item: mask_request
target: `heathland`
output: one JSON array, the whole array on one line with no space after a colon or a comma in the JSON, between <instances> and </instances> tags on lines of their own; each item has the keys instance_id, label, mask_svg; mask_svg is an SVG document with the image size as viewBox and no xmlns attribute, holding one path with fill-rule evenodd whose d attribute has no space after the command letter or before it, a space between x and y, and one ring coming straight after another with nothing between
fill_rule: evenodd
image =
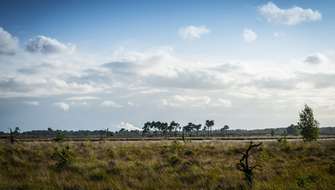
<instances>
[{"instance_id":1,"label":"heathland","mask_svg":"<svg viewBox=\"0 0 335 190\"><path fill-rule=\"evenodd\" d=\"M249 144L248 141L226 141L222 140L202 141L153 141L122 141L93 141L33 142L17 142L13 144L6 142L0 142L0 190L34 189L75 190L99 190L118 189L122 190L133 189L139 190L144 189L160 190L183 189L249 189L244 174L237 167L242 156L241 152L245 151ZM257 166L253 171L253 179L252 189L330 189L335 189L335 140L321 140L314 142L304 142L300 140L289 141L285 140L264 142L249 158L250 164Z\"/></svg>"}]
</instances>

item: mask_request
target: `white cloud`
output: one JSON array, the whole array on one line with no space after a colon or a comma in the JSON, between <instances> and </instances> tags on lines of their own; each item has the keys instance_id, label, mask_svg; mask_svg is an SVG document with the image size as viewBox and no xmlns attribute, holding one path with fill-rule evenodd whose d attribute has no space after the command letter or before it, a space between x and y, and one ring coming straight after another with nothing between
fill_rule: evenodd
<instances>
[{"instance_id":1,"label":"white cloud","mask_svg":"<svg viewBox=\"0 0 335 190\"><path fill-rule=\"evenodd\" d=\"M199 107L207 105L211 102L211 98L207 96L198 96L180 95L174 95L174 96L167 98L162 99L162 103L164 106L179 107L185 106L194 107Z\"/></svg>"},{"instance_id":2,"label":"white cloud","mask_svg":"<svg viewBox=\"0 0 335 190\"><path fill-rule=\"evenodd\" d=\"M34 106L38 106L41 104L37 101L25 101L22 103L24 103L28 105Z\"/></svg>"},{"instance_id":3,"label":"white cloud","mask_svg":"<svg viewBox=\"0 0 335 190\"><path fill-rule=\"evenodd\" d=\"M232 106L232 102L230 100L219 98L218 101L219 102L218 105L220 106L227 107L227 108Z\"/></svg>"},{"instance_id":4,"label":"white cloud","mask_svg":"<svg viewBox=\"0 0 335 190\"><path fill-rule=\"evenodd\" d=\"M8 32L1 27L0 28L0 54L5 54L10 55L15 54L18 48L18 39L14 37Z\"/></svg>"},{"instance_id":5,"label":"white cloud","mask_svg":"<svg viewBox=\"0 0 335 190\"><path fill-rule=\"evenodd\" d=\"M175 95L174 98L176 101L185 103L196 102L200 102L204 104L209 104L211 100L208 96L193 96L179 95Z\"/></svg>"},{"instance_id":6,"label":"white cloud","mask_svg":"<svg viewBox=\"0 0 335 190\"><path fill-rule=\"evenodd\" d=\"M161 102L163 106L174 107L213 107L221 107L228 108L232 107L232 103L230 100L221 98L215 99L210 98L212 97L206 96L200 96L180 95L175 95L170 97L166 97L161 100Z\"/></svg>"},{"instance_id":7,"label":"white cloud","mask_svg":"<svg viewBox=\"0 0 335 190\"><path fill-rule=\"evenodd\" d=\"M210 71L205 68L190 69L181 67L171 69L171 73L165 75L158 73L153 73L149 75L144 78L145 82L155 87L179 88L180 89L221 89L225 88L230 85L230 81L226 81L222 74L218 72L214 71Z\"/></svg>"},{"instance_id":8,"label":"white cloud","mask_svg":"<svg viewBox=\"0 0 335 190\"><path fill-rule=\"evenodd\" d=\"M122 105L110 100L105 100L107 101L103 101L101 104L102 107L110 107L117 108L121 108L124 106Z\"/></svg>"},{"instance_id":9,"label":"white cloud","mask_svg":"<svg viewBox=\"0 0 335 190\"><path fill-rule=\"evenodd\" d=\"M122 121L117 127L117 128L122 129L123 128L127 130L141 130L141 128L137 127L134 125L128 122L126 122Z\"/></svg>"},{"instance_id":10,"label":"white cloud","mask_svg":"<svg viewBox=\"0 0 335 190\"><path fill-rule=\"evenodd\" d=\"M77 82L71 82L62 80L57 77L50 78L46 77L46 78L38 76L21 76L19 75L14 78L2 77L0 75L0 97L36 97L53 95L72 94L78 95L81 94L85 94L102 91L106 87L105 85L89 83Z\"/></svg>"},{"instance_id":11,"label":"white cloud","mask_svg":"<svg viewBox=\"0 0 335 190\"><path fill-rule=\"evenodd\" d=\"M195 26L191 25L179 29L179 33L180 37L186 40L191 40L200 39L202 35L210 33L210 29L209 29L205 26Z\"/></svg>"},{"instance_id":12,"label":"white cloud","mask_svg":"<svg viewBox=\"0 0 335 190\"><path fill-rule=\"evenodd\" d=\"M124 61L113 61L102 65L103 72L99 73L108 78L118 82L117 86L126 86L134 88L142 87L140 93L144 94L163 93L169 92L166 88L193 89L209 89L224 88L230 84L229 77L228 75L223 76L222 74L235 68L232 66L219 68L210 67L206 64L200 64L187 60L181 59L173 54L170 50L163 50L151 52L131 53L130 55L125 53L120 57L116 58ZM220 66L224 66L227 64L223 64Z\"/></svg>"},{"instance_id":13,"label":"white cloud","mask_svg":"<svg viewBox=\"0 0 335 190\"><path fill-rule=\"evenodd\" d=\"M229 93L233 91L237 94L243 94L250 97L250 88L266 90L291 90L300 85L296 73L301 72L305 72L316 73L315 67L310 71L301 64L283 64L279 67L275 64L268 63L263 65L258 63L252 64L248 62L241 61L237 64L228 63L213 63L209 60L195 61L192 59L182 58L174 54L173 50L154 50L156 51L133 52L124 52L114 57L114 55L108 60L115 64L119 59L123 61L116 64L119 69L123 62L132 64L126 64L124 69L115 71L114 64L112 68L106 66L105 62L99 62L95 65L78 64L79 62L69 62L67 66L64 59L64 64L56 64L51 67L43 66L43 71L25 72L10 71L14 74L9 75L4 72L0 74L0 97L34 97L63 95L70 98L61 101L80 101L97 100L100 94L111 93L119 93L116 91L125 90L123 95L130 96L135 94L143 97L157 97L157 100L166 99L165 104L173 105L176 100L172 98L166 98L163 96L178 94L183 94L187 91L195 91L195 94L185 93L194 96L204 96L197 92L207 92L223 91ZM318 73L330 72L333 64L329 64L335 59L324 53L317 53L320 60L317 59L318 63L325 58L330 61L322 61L328 64L319 64L318 69ZM121 107L126 105L127 99L123 105L107 101L100 106L109 107ZM217 97L207 96L213 100L211 103L215 104ZM48 58L40 62L49 61L51 56L44 56ZM310 59L298 59L300 63ZM134 100L135 101L142 105L142 102ZM29 56L35 57L35 55L27 54ZM33 64L29 68L35 68ZM27 65L19 68L27 68ZM124 72L131 69L131 72ZM38 68L41 64L36 64Z\"/></svg>"},{"instance_id":14,"label":"white cloud","mask_svg":"<svg viewBox=\"0 0 335 190\"><path fill-rule=\"evenodd\" d=\"M96 100L100 99L99 97L91 96L72 96L74 97L70 97L65 100L74 101L83 101L92 100Z\"/></svg>"},{"instance_id":15,"label":"white cloud","mask_svg":"<svg viewBox=\"0 0 335 190\"><path fill-rule=\"evenodd\" d=\"M76 48L73 44L66 44L62 43L55 39L49 37L43 36L38 36L34 38L29 40L28 44L26 46L27 51L34 53L50 54L59 53L73 53Z\"/></svg>"},{"instance_id":16,"label":"white cloud","mask_svg":"<svg viewBox=\"0 0 335 190\"><path fill-rule=\"evenodd\" d=\"M70 107L70 105L64 102L58 102L54 103L54 105L55 106L62 110L66 112L69 111Z\"/></svg>"},{"instance_id":17,"label":"white cloud","mask_svg":"<svg viewBox=\"0 0 335 190\"><path fill-rule=\"evenodd\" d=\"M329 59L326 56L321 53L313 53L315 54L308 55L304 60L304 62L312 65L316 64L315 65L323 63L327 61Z\"/></svg>"},{"instance_id":18,"label":"white cloud","mask_svg":"<svg viewBox=\"0 0 335 190\"><path fill-rule=\"evenodd\" d=\"M130 114L135 116L133 120L143 121L143 118L150 120L154 118L164 120L177 119L183 122L192 121L194 114L207 110L203 117L210 117L221 114L231 118L254 114L253 108L261 115L270 113L273 106L273 100L284 100L287 107L301 103L307 103L311 99L321 105L334 105L332 98L335 91L335 73L334 56L330 55L331 52L320 52L327 60L316 66L308 66L305 62L306 56L292 61L288 60L279 64L272 60L265 61L259 60L225 60L213 61L211 57L205 58L177 56L171 49L158 49L143 51L125 51L113 54L107 59L89 61L76 54L61 56L46 56L42 54L34 54L24 53L27 59L19 61L6 72L0 73L0 97L21 97L23 102L25 96L30 96L28 100L41 100L37 97L50 98L54 102L58 102L54 106L64 111L68 111L77 106L89 104L92 112L104 107L131 107L131 109L118 109L116 120L124 118ZM21 59L20 51L14 56L3 56L2 59ZM92 118L104 117L97 112L91 114ZM143 108L148 108L148 112L144 113L142 118L136 115L143 112ZM181 114L182 109L189 109L185 115ZM51 68L49 64L56 62L61 64L53 64ZM22 72L22 68L32 68ZM108 65L103 63L113 63ZM136 102L134 107L132 102ZM1 67L6 68L5 64Z\"/></svg>"},{"instance_id":19,"label":"white cloud","mask_svg":"<svg viewBox=\"0 0 335 190\"><path fill-rule=\"evenodd\" d=\"M296 6L293 7L288 9L284 9L280 8L275 4L271 2L268 2L268 3L259 7L259 11L261 15L265 17L268 22L281 24L290 25L296 25L304 22L308 22L321 20L322 16L320 12L316 10L308 9L304 9L300 7Z\"/></svg>"},{"instance_id":20,"label":"white cloud","mask_svg":"<svg viewBox=\"0 0 335 190\"><path fill-rule=\"evenodd\" d=\"M168 91L160 89L150 88L152 89L145 89L139 92L139 93L144 94L150 94L148 95L163 93Z\"/></svg>"},{"instance_id":21,"label":"white cloud","mask_svg":"<svg viewBox=\"0 0 335 190\"><path fill-rule=\"evenodd\" d=\"M245 42L250 43L255 41L255 39L256 41L258 36L257 35L253 30L249 29L244 29L243 34L243 38Z\"/></svg>"},{"instance_id":22,"label":"white cloud","mask_svg":"<svg viewBox=\"0 0 335 190\"><path fill-rule=\"evenodd\" d=\"M307 84L309 85L308 87L312 89L320 89L318 90L325 88L325 89L330 88L334 88L335 90L335 86L333 81L335 81L335 74L334 72L330 73L321 72L313 73L303 72L298 74L299 79L305 83L303 84Z\"/></svg>"}]
</instances>

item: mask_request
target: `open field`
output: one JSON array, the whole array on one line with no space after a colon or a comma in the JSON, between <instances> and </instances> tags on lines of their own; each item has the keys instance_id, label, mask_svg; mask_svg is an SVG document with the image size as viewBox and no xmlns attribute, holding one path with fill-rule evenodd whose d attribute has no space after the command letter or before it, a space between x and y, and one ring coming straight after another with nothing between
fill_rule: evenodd
<instances>
[{"instance_id":1,"label":"open field","mask_svg":"<svg viewBox=\"0 0 335 190\"><path fill-rule=\"evenodd\" d=\"M14 189L51 189L78 190L85 189L89 190L126 189L247 189L243 174L235 167L241 156L239 152L247 146L246 142L230 141L214 141L195 141L184 143L180 141L134 141L130 142L122 141L101 141L97 142L83 141L62 142L58 143L52 142L20 142L13 145L4 142L0 143L0 188L5 190ZM290 141L286 143L273 142L264 142L261 151L254 154L253 161L261 166L254 173L255 179L253 189L335 189L335 140L330 140L308 143L304 143L300 141Z\"/></svg>"}]
</instances>

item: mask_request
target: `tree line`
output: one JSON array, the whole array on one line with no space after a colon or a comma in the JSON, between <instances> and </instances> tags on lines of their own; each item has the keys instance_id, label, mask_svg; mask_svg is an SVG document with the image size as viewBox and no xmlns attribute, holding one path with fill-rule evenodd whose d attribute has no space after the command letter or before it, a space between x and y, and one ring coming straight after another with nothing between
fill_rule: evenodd
<instances>
[{"instance_id":1,"label":"tree line","mask_svg":"<svg viewBox=\"0 0 335 190\"><path fill-rule=\"evenodd\" d=\"M145 123L144 124L142 128L142 136L171 136L186 135L190 136L194 135L199 136L209 136L213 135L213 132L214 120L206 120L204 124L205 125L199 124L197 124L190 122L183 126L179 123L175 121L171 121L170 123L166 122L156 121L149 121ZM226 125L220 129L221 133L229 129L229 125Z\"/></svg>"},{"instance_id":2,"label":"tree line","mask_svg":"<svg viewBox=\"0 0 335 190\"><path fill-rule=\"evenodd\" d=\"M207 120L202 124L189 122L185 126L175 121L168 122L158 121L148 121L143 124L142 130L128 130L123 128L118 131L110 131L108 128L103 130L96 130L92 131L88 130L71 131L61 130L53 130L51 127L46 130L37 130L21 132L19 127L9 130L8 133L0 132L0 138L14 137L41 138L53 138L57 137L61 138L66 137L77 138L75 137L86 138L94 137L97 138L103 138L107 137L112 138L114 137L119 138L130 138L137 137L135 138L146 137L174 137L189 136L208 137L212 136L216 137L229 136L265 136L269 135L274 136L287 136L285 135L296 136L301 135L309 139L316 139L320 134L325 135L335 135L335 127L329 127L319 128L319 123L314 118L313 109L306 105L299 115L299 120L296 124L292 124L285 128L278 128L256 129L249 130L235 129L231 129L227 124L222 127L218 127L214 128L215 122L214 120Z\"/></svg>"}]
</instances>

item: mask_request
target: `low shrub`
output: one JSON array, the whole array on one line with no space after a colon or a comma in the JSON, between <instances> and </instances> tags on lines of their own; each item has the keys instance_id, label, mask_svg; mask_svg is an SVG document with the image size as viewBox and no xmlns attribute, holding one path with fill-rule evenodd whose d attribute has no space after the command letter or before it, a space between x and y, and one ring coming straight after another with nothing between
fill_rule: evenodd
<instances>
[{"instance_id":1,"label":"low shrub","mask_svg":"<svg viewBox=\"0 0 335 190\"><path fill-rule=\"evenodd\" d=\"M188 149L189 150L185 150L184 154L185 156L189 156L193 155L193 151Z\"/></svg>"},{"instance_id":2,"label":"low shrub","mask_svg":"<svg viewBox=\"0 0 335 190\"><path fill-rule=\"evenodd\" d=\"M96 170L93 170L89 176L89 179L93 181L101 181L107 178L107 176L106 172L103 172L105 171L98 169L94 169Z\"/></svg>"},{"instance_id":3,"label":"low shrub","mask_svg":"<svg viewBox=\"0 0 335 190\"><path fill-rule=\"evenodd\" d=\"M179 163L181 163L181 159L177 156L179 155L173 155L169 157L168 161L170 165L174 166L178 164Z\"/></svg>"},{"instance_id":4,"label":"low shrub","mask_svg":"<svg viewBox=\"0 0 335 190\"><path fill-rule=\"evenodd\" d=\"M65 139L65 135L62 133L60 132L59 131L54 139L54 141L59 142L63 141Z\"/></svg>"},{"instance_id":5,"label":"low shrub","mask_svg":"<svg viewBox=\"0 0 335 190\"><path fill-rule=\"evenodd\" d=\"M297 184L299 187L303 188L307 188L311 186L313 182L314 183L315 183L319 180L319 176L313 175L302 175L304 176L300 176L296 178Z\"/></svg>"},{"instance_id":6,"label":"low shrub","mask_svg":"<svg viewBox=\"0 0 335 190\"><path fill-rule=\"evenodd\" d=\"M328 171L331 175L335 176L335 161L333 161L329 166Z\"/></svg>"},{"instance_id":7,"label":"low shrub","mask_svg":"<svg viewBox=\"0 0 335 190\"><path fill-rule=\"evenodd\" d=\"M73 160L73 156L71 152L70 151L70 147L68 146L65 147L60 149L60 150L56 147L54 152L51 157L55 162L56 160L55 168L59 170L61 170L67 168L72 164Z\"/></svg>"},{"instance_id":8,"label":"low shrub","mask_svg":"<svg viewBox=\"0 0 335 190\"><path fill-rule=\"evenodd\" d=\"M284 137L280 137L277 141L279 145L280 149L284 150L285 151L289 151L290 149L290 147L288 143L287 138L286 136L282 136Z\"/></svg>"}]
</instances>

